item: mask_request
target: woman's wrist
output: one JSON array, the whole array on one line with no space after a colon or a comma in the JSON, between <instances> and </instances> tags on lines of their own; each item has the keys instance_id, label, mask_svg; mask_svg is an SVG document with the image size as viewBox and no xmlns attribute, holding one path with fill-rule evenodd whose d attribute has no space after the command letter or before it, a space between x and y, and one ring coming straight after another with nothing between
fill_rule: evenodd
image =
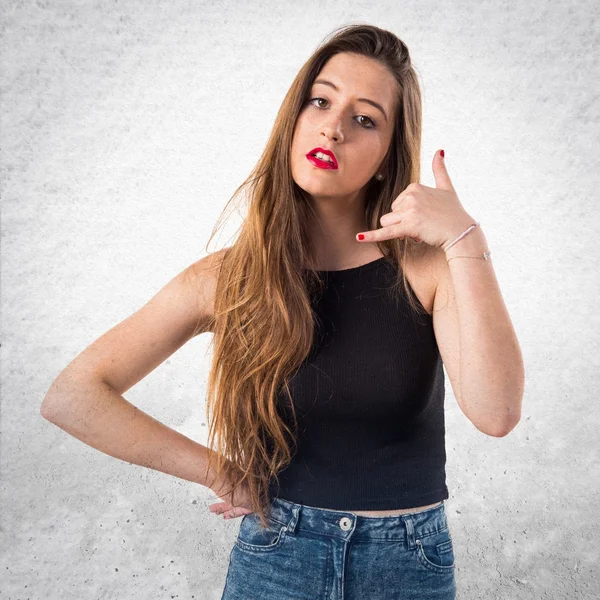
<instances>
[{"instance_id":1,"label":"woman's wrist","mask_svg":"<svg viewBox=\"0 0 600 600\"><path fill-rule=\"evenodd\" d=\"M483 231L479 225L473 229L466 235L445 251L446 259L466 254L474 256L481 255L488 250L487 240Z\"/></svg>"}]
</instances>

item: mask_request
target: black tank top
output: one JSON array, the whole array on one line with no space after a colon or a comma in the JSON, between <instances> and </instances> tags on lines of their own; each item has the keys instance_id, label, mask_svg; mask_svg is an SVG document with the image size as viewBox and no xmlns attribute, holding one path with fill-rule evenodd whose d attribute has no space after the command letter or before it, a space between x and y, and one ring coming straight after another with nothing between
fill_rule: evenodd
<instances>
[{"instance_id":1,"label":"black tank top","mask_svg":"<svg viewBox=\"0 0 600 600\"><path fill-rule=\"evenodd\" d=\"M404 289L400 284L400 303L396 301L390 288L394 282L395 268L388 258L382 257L359 267L338 271L321 271L325 281L324 293L313 304L316 316L315 342L310 354L291 379L290 386L298 423L291 464L278 473L279 487L272 480L269 495L311 506L339 510L388 510L418 507L447 499L444 404L445 392L443 366L434 334L431 314L416 314L408 304ZM294 431L287 393L281 391L279 397L280 413Z\"/></svg>"}]
</instances>

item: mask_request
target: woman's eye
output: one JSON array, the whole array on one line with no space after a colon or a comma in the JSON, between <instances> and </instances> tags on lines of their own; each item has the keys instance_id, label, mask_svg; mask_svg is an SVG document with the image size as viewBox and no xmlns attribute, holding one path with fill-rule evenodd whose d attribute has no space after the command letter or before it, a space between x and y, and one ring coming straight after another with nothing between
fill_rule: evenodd
<instances>
[{"instance_id":1,"label":"woman's eye","mask_svg":"<svg viewBox=\"0 0 600 600\"><path fill-rule=\"evenodd\" d=\"M375 124L374 123L370 117L367 117L363 115L360 115L357 117L363 119L361 118L368 119L366 120L372 124L368 127L366 128L374 128Z\"/></svg>"},{"instance_id":2,"label":"woman's eye","mask_svg":"<svg viewBox=\"0 0 600 600\"><path fill-rule=\"evenodd\" d=\"M374 129L376 124L371 118L364 115L358 115L357 119L366 119L371 125L365 125L359 122L359 125L365 129ZM324 109L325 107L314 103L315 101L319 101L328 102L327 100L321 97L314 97L308 101L318 108Z\"/></svg>"}]
</instances>

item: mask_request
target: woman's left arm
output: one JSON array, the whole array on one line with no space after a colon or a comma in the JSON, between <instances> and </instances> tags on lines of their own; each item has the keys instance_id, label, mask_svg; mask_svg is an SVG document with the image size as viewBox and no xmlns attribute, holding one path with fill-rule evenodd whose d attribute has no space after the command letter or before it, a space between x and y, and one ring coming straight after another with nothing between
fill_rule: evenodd
<instances>
[{"instance_id":1,"label":"woman's left arm","mask_svg":"<svg viewBox=\"0 0 600 600\"><path fill-rule=\"evenodd\" d=\"M445 252L445 265L439 279L433 315L437 337L457 336L459 349L458 374L460 396L458 400L465 415L480 431L499 437L507 434L519 423L524 389L524 366L521 350L495 274L492 261L481 258L462 258L467 257L481 257L489 248L484 234L480 227L476 227ZM452 310L444 310L444 303L452 297ZM445 344L444 339L439 339L440 346Z\"/></svg>"}]
</instances>

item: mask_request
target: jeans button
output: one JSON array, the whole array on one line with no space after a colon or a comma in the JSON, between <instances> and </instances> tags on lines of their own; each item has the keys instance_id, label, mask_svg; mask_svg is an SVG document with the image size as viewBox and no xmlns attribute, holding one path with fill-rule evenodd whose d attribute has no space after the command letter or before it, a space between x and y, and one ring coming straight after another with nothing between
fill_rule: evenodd
<instances>
[{"instance_id":1,"label":"jeans button","mask_svg":"<svg viewBox=\"0 0 600 600\"><path fill-rule=\"evenodd\" d=\"M352 520L347 517L344 517L340 519L339 524L341 529L345 531L351 529L352 525Z\"/></svg>"}]
</instances>

